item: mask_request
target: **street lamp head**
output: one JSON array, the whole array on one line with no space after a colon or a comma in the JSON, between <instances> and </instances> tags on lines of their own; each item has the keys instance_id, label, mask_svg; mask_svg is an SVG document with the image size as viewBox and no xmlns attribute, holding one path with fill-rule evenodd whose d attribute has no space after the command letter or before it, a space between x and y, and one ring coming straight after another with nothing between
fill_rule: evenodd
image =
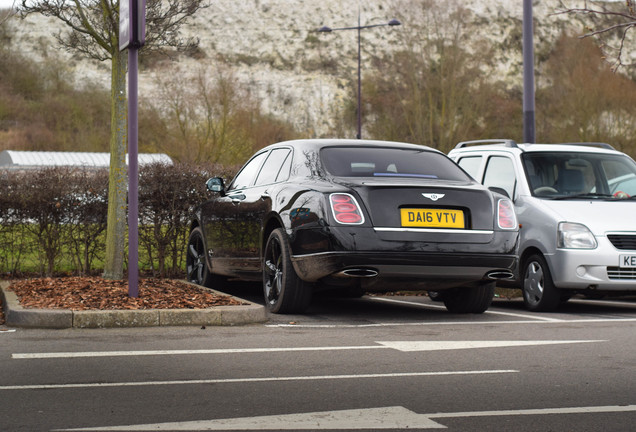
<instances>
[{"instance_id":1,"label":"street lamp head","mask_svg":"<svg viewBox=\"0 0 636 432\"><path fill-rule=\"evenodd\" d=\"M331 28L327 26L324 26L320 28L316 31L321 32L331 32L333 31L332 28Z\"/></svg>"},{"instance_id":2,"label":"street lamp head","mask_svg":"<svg viewBox=\"0 0 636 432\"><path fill-rule=\"evenodd\" d=\"M388 23L389 26L397 26L401 25L401 22L399 20L395 19L391 19Z\"/></svg>"}]
</instances>

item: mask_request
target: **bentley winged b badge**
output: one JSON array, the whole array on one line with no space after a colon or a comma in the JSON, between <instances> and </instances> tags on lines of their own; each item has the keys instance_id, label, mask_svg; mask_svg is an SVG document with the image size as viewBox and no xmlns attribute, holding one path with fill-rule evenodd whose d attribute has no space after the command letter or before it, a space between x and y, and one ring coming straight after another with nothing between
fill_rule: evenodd
<instances>
[{"instance_id":1,"label":"bentley winged b badge","mask_svg":"<svg viewBox=\"0 0 636 432\"><path fill-rule=\"evenodd\" d=\"M437 200L442 198L446 195L445 194L427 193L422 193L423 196L433 201L437 201Z\"/></svg>"}]
</instances>

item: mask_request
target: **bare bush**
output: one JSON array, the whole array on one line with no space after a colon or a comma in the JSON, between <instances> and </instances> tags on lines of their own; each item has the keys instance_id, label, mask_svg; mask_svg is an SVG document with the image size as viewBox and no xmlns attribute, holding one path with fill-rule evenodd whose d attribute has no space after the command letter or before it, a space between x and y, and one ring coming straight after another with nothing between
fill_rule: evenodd
<instances>
[{"instance_id":1,"label":"bare bush","mask_svg":"<svg viewBox=\"0 0 636 432\"><path fill-rule=\"evenodd\" d=\"M19 273L20 268L25 250L29 246L25 240L27 238L24 234L24 226L21 222L22 218L19 211L16 207L17 195L21 187L21 183L19 177L13 172L0 173L0 267L2 273L13 274Z\"/></svg>"},{"instance_id":2,"label":"bare bush","mask_svg":"<svg viewBox=\"0 0 636 432\"><path fill-rule=\"evenodd\" d=\"M141 245L145 250L149 260L147 264L155 275L163 277L168 275L173 276L182 272L183 262L183 251L189 227L189 220L195 206L206 198L205 182L211 175L211 167L206 167L189 164L180 164L173 166L161 164L152 164L140 168L139 195L139 240Z\"/></svg>"},{"instance_id":3,"label":"bare bush","mask_svg":"<svg viewBox=\"0 0 636 432\"><path fill-rule=\"evenodd\" d=\"M60 258L63 248L63 230L64 224L69 222L66 210L66 206L69 199L68 179L71 177L69 168L47 168L39 170L17 173L17 179L23 186L14 195L15 200L13 207L19 217L27 233L31 234L37 241L37 255L41 273L52 276L56 262Z\"/></svg>"},{"instance_id":4,"label":"bare bush","mask_svg":"<svg viewBox=\"0 0 636 432\"><path fill-rule=\"evenodd\" d=\"M81 275L91 273L94 261L104 255L105 249L102 237L106 230L107 222L108 172L105 168L98 170L78 170L73 173L73 177L69 187L70 195L65 207L68 222L65 228L65 243L68 247L67 252L74 265L76 272Z\"/></svg>"}]
</instances>

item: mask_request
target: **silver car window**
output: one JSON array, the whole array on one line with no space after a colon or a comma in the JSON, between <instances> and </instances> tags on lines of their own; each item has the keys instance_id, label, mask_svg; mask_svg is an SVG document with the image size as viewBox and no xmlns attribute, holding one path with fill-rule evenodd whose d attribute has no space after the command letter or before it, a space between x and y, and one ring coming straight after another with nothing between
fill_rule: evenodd
<instances>
[{"instance_id":1,"label":"silver car window","mask_svg":"<svg viewBox=\"0 0 636 432\"><path fill-rule=\"evenodd\" d=\"M491 156L488 160L484 176L483 184L488 187L498 187L503 189L507 192L509 197L513 197L516 183L516 178L513 163L510 158L502 156Z\"/></svg>"},{"instance_id":2,"label":"silver car window","mask_svg":"<svg viewBox=\"0 0 636 432\"><path fill-rule=\"evenodd\" d=\"M474 178L478 180L479 169L481 165L482 156L470 156L468 157L463 157L458 161L458 165Z\"/></svg>"}]
</instances>

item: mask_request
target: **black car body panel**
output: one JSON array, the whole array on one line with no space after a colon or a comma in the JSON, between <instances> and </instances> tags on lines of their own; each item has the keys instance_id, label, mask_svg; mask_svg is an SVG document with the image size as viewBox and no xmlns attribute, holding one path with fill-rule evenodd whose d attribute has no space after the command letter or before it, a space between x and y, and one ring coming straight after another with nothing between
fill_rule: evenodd
<instances>
[{"instance_id":1,"label":"black car body panel","mask_svg":"<svg viewBox=\"0 0 636 432\"><path fill-rule=\"evenodd\" d=\"M223 191L196 209L193 227L199 226L203 232L206 263L212 274L259 281L263 275L265 245L274 229L283 228L289 245L290 259L297 276L304 281L332 286L342 279L360 279L364 288L370 291L389 291L394 283L415 282L420 289L441 289L480 283L511 273L517 262L518 227L516 223L504 229L498 227L498 209L507 198L493 193L469 177L441 152L418 145L377 141L345 140L298 140L272 145L258 152ZM418 163L424 159L433 166L419 174ZM275 160L267 170L261 166L274 156L277 151ZM440 226L421 227L423 219ZM379 165L392 160L393 155L400 156L384 168ZM343 171L350 168L353 172L343 175ZM361 155L360 161L348 159Z\"/></svg>"}]
</instances>

